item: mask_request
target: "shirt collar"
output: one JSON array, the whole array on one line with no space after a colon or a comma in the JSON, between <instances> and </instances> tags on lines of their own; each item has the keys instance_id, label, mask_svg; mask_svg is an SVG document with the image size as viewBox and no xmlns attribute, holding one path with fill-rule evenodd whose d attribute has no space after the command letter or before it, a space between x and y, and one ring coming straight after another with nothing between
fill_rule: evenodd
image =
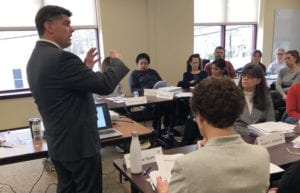
<instances>
[{"instance_id":1,"label":"shirt collar","mask_svg":"<svg viewBox=\"0 0 300 193\"><path fill-rule=\"evenodd\" d=\"M52 44L59 48L59 49L63 49L55 42L47 39L39 39L38 41L51 43Z\"/></svg>"},{"instance_id":2,"label":"shirt collar","mask_svg":"<svg viewBox=\"0 0 300 193\"><path fill-rule=\"evenodd\" d=\"M244 141L239 134L232 134L234 135L226 136L216 137L209 140L207 142L205 145L206 146L219 146L231 144L238 144L245 143Z\"/></svg>"}]
</instances>

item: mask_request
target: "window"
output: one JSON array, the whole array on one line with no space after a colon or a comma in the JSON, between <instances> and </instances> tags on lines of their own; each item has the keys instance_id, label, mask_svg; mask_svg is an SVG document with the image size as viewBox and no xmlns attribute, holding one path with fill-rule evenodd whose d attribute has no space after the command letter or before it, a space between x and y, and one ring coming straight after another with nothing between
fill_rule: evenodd
<instances>
[{"instance_id":1,"label":"window","mask_svg":"<svg viewBox=\"0 0 300 193\"><path fill-rule=\"evenodd\" d=\"M251 57L251 53L256 47L256 35L258 11L258 0L242 0L244 1L236 0L194 0L194 52L200 54L202 58L214 60L214 51L217 46L223 46L225 49L225 58L230 61L231 61L235 69L240 68L250 61ZM241 7L247 7L247 9L241 9Z\"/></svg>"},{"instance_id":2,"label":"window","mask_svg":"<svg viewBox=\"0 0 300 193\"><path fill-rule=\"evenodd\" d=\"M22 70L20 69L13 69L13 75L15 88L23 88L23 83L22 74Z\"/></svg>"},{"instance_id":3,"label":"window","mask_svg":"<svg viewBox=\"0 0 300 193\"><path fill-rule=\"evenodd\" d=\"M70 0L28 0L24 1L16 0L7 0L2 2L0 9L0 51L1 55L0 74L0 93L6 93L10 91L14 92L19 90L22 91L29 88L27 80L26 69L27 62L34 47L36 42L39 38L35 29L34 18L36 13L41 6L50 4L65 7L70 10L73 14L71 18L72 25L75 30L72 36L72 45L65 49L74 53L83 59L84 59L86 53L91 47L95 47L99 48L98 29L96 13L96 4L95 0L78 0L74 1Z\"/></svg>"}]
</instances>

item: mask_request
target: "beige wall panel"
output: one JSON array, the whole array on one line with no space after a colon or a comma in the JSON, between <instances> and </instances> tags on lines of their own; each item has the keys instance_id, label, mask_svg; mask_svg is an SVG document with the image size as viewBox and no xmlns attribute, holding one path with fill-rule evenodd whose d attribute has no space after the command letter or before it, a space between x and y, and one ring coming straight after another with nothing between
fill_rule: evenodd
<instances>
[{"instance_id":1,"label":"beige wall panel","mask_svg":"<svg viewBox=\"0 0 300 193\"><path fill-rule=\"evenodd\" d=\"M168 81L168 85L176 85L178 81L182 79L182 75L185 70L185 62L189 55L193 53L193 0L155 0L155 7L153 11L154 12L152 16L154 21L155 36L155 40L156 44L154 49L156 58L156 68L164 79Z\"/></svg>"},{"instance_id":2,"label":"beige wall panel","mask_svg":"<svg viewBox=\"0 0 300 193\"><path fill-rule=\"evenodd\" d=\"M128 67L132 70L136 68L135 62L135 58L138 53L143 52L148 52L149 48L148 43L148 16L147 0L100 0L101 11L101 15L103 31L104 54L107 56L110 50L115 49L119 50L121 52L123 61L125 62ZM127 93L129 93L128 84L128 77L129 73L122 81L126 89Z\"/></svg>"},{"instance_id":3,"label":"beige wall panel","mask_svg":"<svg viewBox=\"0 0 300 193\"><path fill-rule=\"evenodd\" d=\"M25 126L28 126L28 119L32 117L40 117L36 106L34 102L32 97L25 97L27 98L10 99L0 100L0 130Z\"/></svg>"}]
</instances>

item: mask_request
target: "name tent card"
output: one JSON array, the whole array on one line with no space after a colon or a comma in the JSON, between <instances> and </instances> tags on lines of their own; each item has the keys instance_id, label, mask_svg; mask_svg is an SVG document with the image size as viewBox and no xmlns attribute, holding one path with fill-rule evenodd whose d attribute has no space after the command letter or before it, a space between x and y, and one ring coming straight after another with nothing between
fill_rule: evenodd
<instances>
[{"instance_id":1,"label":"name tent card","mask_svg":"<svg viewBox=\"0 0 300 193\"><path fill-rule=\"evenodd\" d=\"M283 133L281 132L275 132L275 133L267 135L264 135L256 138L256 140L258 144L263 146L267 148L267 147L271 147L277 145L285 143L285 138Z\"/></svg>"},{"instance_id":2,"label":"name tent card","mask_svg":"<svg viewBox=\"0 0 300 193\"><path fill-rule=\"evenodd\" d=\"M161 155L163 154L162 149L162 147L158 147L149 149L145 150L142 150L142 165L150 163L156 162L155 155ZM126 163L126 168L130 168L130 153L124 155L125 165Z\"/></svg>"},{"instance_id":3,"label":"name tent card","mask_svg":"<svg viewBox=\"0 0 300 193\"><path fill-rule=\"evenodd\" d=\"M142 97L135 97L125 98L125 105L128 106L143 104L146 104L147 102L147 100L145 96L140 96Z\"/></svg>"},{"instance_id":4,"label":"name tent card","mask_svg":"<svg viewBox=\"0 0 300 193\"><path fill-rule=\"evenodd\" d=\"M166 99L173 99L174 95L174 92L162 91L159 90L157 93L156 97Z\"/></svg>"},{"instance_id":5,"label":"name tent card","mask_svg":"<svg viewBox=\"0 0 300 193\"><path fill-rule=\"evenodd\" d=\"M144 89L144 95L147 96L156 96L158 91L158 89Z\"/></svg>"}]
</instances>

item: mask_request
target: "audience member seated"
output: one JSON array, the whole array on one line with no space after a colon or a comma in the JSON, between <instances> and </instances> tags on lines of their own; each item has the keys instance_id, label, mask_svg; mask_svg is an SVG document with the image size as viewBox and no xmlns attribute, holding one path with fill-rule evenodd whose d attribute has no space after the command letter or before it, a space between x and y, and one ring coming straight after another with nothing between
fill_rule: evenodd
<instances>
[{"instance_id":1,"label":"audience member seated","mask_svg":"<svg viewBox=\"0 0 300 193\"><path fill-rule=\"evenodd\" d=\"M228 73L228 76L232 78L235 78L236 76L236 72L231 62L230 61L226 61L225 58L225 49L223 47L219 46L217 47L216 47L214 52L215 60L220 58L225 60L226 64L226 69ZM205 66L205 70L208 74L209 76L212 75L212 68L211 70L212 66L211 63L207 63Z\"/></svg>"},{"instance_id":2,"label":"audience member seated","mask_svg":"<svg viewBox=\"0 0 300 193\"><path fill-rule=\"evenodd\" d=\"M291 166L290 166L280 181L278 188L273 188L268 191L268 193L299 193L300 191L300 161L298 161Z\"/></svg>"},{"instance_id":3,"label":"audience member seated","mask_svg":"<svg viewBox=\"0 0 300 193\"><path fill-rule=\"evenodd\" d=\"M285 60L287 67L280 70L278 76L276 84L276 89L281 95L284 100L286 100L287 95L286 94L293 83L300 81L300 72L299 61L300 63L299 52L296 50L291 50L285 53Z\"/></svg>"},{"instance_id":4,"label":"audience member seated","mask_svg":"<svg viewBox=\"0 0 300 193\"><path fill-rule=\"evenodd\" d=\"M295 124L297 124L300 119L300 82L296 82L298 83L294 83L290 88L288 93L287 94L286 107L286 111L288 116L284 121L288 123Z\"/></svg>"},{"instance_id":5,"label":"audience member seated","mask_svg":"<svg viewBox=\"0 0 300 193\"><path fill-rule=\"evenodd\" d=\"M277 75L282 68L286 67L286 65L284 59L285 53L285 49L281 48L277 48L275 52L275 54L276 60L270 64L269 65L267 70L267 74L272 74Z\"/></svg>"},{"instance_id":6,"label":"audience member seated","mask_svg":"<svg viewBox=\"0 0 300 193\"><path fill-rule=\"evenodd\" d=\"M157 177L157 192L162 193L220 193L224 192L237 193L245 192L258 193L266 193L269 183L269 156L267 151L264 147L257 145L251 145L244 142L240 135L234 133L232 126L236 119L242 111L245 102L244 97L242 92L230 78L221 78L209 77L198 84L193 91L193 96L191 99L191 108L201 133L204 138L201 144L203 146L196 151L185 155L176 159L172 171L172 175L169 183L160 177Z\"/></svg>"},{"instance_id":7,"label":"audience member seated","mask_svg":"<svg viewBox=\"0 0 300 193\"><path fill-rule=\"evenodd\" d=\"M125 96L124 88L122 83L120 82L112 93L108 95L102 95L94 94L95 98L97 99L101 98L121 96ZM106 57L102 62L100 66L99 65L99 69L101 69L101 72L107 72L109 70L109 66L111 62L111 58L110 57Z\"/></svg>"},{"instance_id":8,"label":"audience member seated","mask_svg":"<svg viewBox=\"0 0 300 193\"><path fill-rule=\"evenodd\" d=\"M220 59L217 59L211 63L212 75L212 76L217 77L227 77L228 75L228 73L226 69L226 63L224 59L218 58Z\"/></svg>"},{"instance_id":9,"label":"audience member seated","mask_svg":"<svg viewBox=\"0 0 300 193\"><path fill-rule=\"evenodd\" d=\"M186 71L183 75L183 79L181 87L184 88L188 88L194 86L204 79L208 76L206 72L201 70L201 59L199 54L191 54L186 63Z\"/></svg>"},{"instance_id":10,"label":"audience member seated","mask_svg":"<svg viewBox=\"0 0 300 193\"><path fill-rule=\"evenodd\" d=\"M158 72L153 69L149 68L150 60L150 56L146 53L141 53L136 57L136 61L137 69L132 72L129 77L129 85L131 93L135 92L133 91L138 91L139 95L142 96L145 88L148 89L152 89L156 82L161 81L162 79Z\"/></svg>"},{"instance_id":11,"label":"audience member seated","mask_svg":"<svg viewBox=\"0 0 300 193\"><path fill-rule=\"evenodd\" d=\"M141 53L137 55L136 60L137 69L132 72L129 77L129 85L131 93L132 93L136 91L140 94L138 95L143 95L144 93L144 89L152 89L156 82L161 81L162 79L157 71L154 70L149 68L150 60L150 56L146 53ZM146 106L149 108L153 108L152 114L153 118L153 123L152 125L155 130L161 129L161 116L164 115L164 126L167 127L169 126L169 105L161 104L157 104L159 105L150 105Z\"/></svg>"},{"instance_id":12,"label":"audience member seated","mask_svg":"<svg viewBox=\"0 0 300 193\"><path fill-rule=\"evenodd\" d=\"M241 75L241 79L239 81L239 86L244 93L245 100L246 102L242 113L237 119L234 124L234 128L236 132L243 136L249 135L249 131L247 127L250 124L261 123L259 122L275 121L275 118L273 105L269 90L266 86L266 82L264 74L262 69L259 65L253 64L247 64L244 68Z\"/></svg>"},{"instance_id":13,"label":"audience member seated","mask_svg":"<svg viewBox=\"0 0 300 193\"><path fill-rule=\"evenodd\" d=\"M263 70L265 76L266 73L266 69L265 65L261 63L262 53L260 50L255 50L252 54L251 58L251 62L247 64L254 64L259 65Z\"/></svg>"}]
</instances>

